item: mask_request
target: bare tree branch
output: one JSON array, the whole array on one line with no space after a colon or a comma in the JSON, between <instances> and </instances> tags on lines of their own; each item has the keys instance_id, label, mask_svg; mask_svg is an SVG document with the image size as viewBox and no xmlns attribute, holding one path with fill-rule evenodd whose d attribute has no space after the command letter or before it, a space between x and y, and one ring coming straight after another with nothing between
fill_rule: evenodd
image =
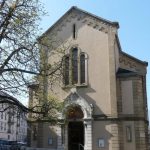
<instances>
[{"instance_id":1,"label":"bare tree branch","mask_svg":"<svg viewBox=\"0 0 150 150\"><path fill-rule=\"evenodd\" d=\"M36 40L39 36L39 30L40 32L39 23L42 15L44 15L43 7L39 1L40 0L1 0L0 3L0 84L0 92L6 92L12 95L16 96L21 94L25 95L28 90L29 85L40 80L39 88L37 91L37 101L43 101L39 104L36 104L28 108L22 105L18 100L13 97L5 95L0 95L0 104L8 104L8 106L1 111L6 111L11 108L17 108L25 112L34 114L32 118L46 120L46 116L50 120L54 117L56 117L56 111L60 108L56 105L60 105L53 97L49 98L49 99L45 97L44 84L46 84L46 80L49 80L49 84L52 86L59 78L62 74L63 59L59 59L59 60L52 64L48 63L49 56L45 55L50 53L45 53L45 49L49 51L56 48L59 44L59 41L55 40L55 38L48 37L41 40ZM61 58L63 58L65 47L53 52L51 55L56 55Z\"/></svg>"}]
</instances>

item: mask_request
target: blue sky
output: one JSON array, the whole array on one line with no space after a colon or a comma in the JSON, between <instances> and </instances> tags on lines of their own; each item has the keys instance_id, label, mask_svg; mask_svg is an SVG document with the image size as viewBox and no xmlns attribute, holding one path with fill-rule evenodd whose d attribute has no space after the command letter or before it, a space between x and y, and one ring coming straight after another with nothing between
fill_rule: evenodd
<instances>
[{"instance_id":1,"label":"blue sky","mask_svg":"<svg viewBox=\"0 0 150 150\"><path fill-rule=\"evenodd\" d=\"M46 30L64 14L70 7L75 6L76 6L87 11L92 13L98 16L102 17L111 21L118 21L120 25L119 33L119 37L123 51L132 55L142 60L149 62L150 58L150 0L142 0L144 1L138 0L41 0L41 1L45 6L46 11L48 12L48 16L44 17L40 23L43 30L44 31ZM148 67L147 82L147 91L149 103L149 111L150 109L150 67Z\"/></svg>"}]
</instances>

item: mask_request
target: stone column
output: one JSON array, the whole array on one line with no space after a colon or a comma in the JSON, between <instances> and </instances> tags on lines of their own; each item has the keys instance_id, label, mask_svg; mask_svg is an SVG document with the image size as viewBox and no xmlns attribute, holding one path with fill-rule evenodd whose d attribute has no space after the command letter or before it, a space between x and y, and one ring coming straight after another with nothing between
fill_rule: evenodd
<instances>
[{"instance_id":1,"label":"stone column","mask_svg":"<svg viewBox=\"0 0 150 150\"><path fill-rule=\"evenodd\" d=\"M57 150L64 150L64 148L62 142L62 131L60 130L62 130L61 126L58 126L57 129Z\"/></svg>"},{"instance_id":2,"label":"stone column","mask_svg":"<svg viewBox=\"0 0 150 150\"><path fill-rule=\"evenodd\" d=\"M84 150L92 150L92 121L90 120L86 121L84 121L85 133L85 139Z\"/></svg>"},{"instance_id":3,"label":"stone column","mask_svg":"<svg viewBox=\"0 0 150 150\"><path fill-rule=\"evenodd\" d=\"M122 150L120 149L120 145L119 132L119 127L117 123L112 123L111 126L111 144L110 142L111 146L111 150Z\"/></svg>"},{"instance_id":4,"label":"stone column","mask_svg":"<svg viewBox=\"0 0 150 150\"><path fill-rule=\"evenodd\" d=\"M41 122L39 123L38 124L38 131L37 135L38 133L37 138L37 147L42 148L43 146L43 141L44 137L43 132L43 128L44 124Z\"/></svg>"},{"instance_id":5,"label":"stone column","mask_svg":"<svg viewBox=\"0 0 150 150\"><path fill-rule=\"evenodd\" d=\"M65 125L64 129L65 127L64 135L65 133L64 138L64 150L68 150L68 125L69 124Z\"/></svg>"}]
</instances>

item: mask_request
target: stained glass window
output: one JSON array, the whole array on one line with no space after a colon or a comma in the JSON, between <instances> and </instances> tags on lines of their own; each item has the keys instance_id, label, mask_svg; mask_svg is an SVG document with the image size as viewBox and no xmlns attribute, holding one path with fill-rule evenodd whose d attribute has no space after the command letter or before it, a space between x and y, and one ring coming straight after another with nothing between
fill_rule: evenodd
<instances>
[{"instance_id":1,"label":"stained glass window","mask_svg":"<svg viewBox=\"0 0 150 150\"><path fill-rule=\"evenodd\" d=\"M83 54L81 54L80 59L80 78L81 84L85 83L85 55Z\"/></svg>"},{"instance_id":2,"label":"stained glass window","mask_svg":"<svg viewBox=\"0 0 150 150\"><path fill-rule=\"evenodd\" d=\"M75 84L78 82L78 49L76 48L75 47L72 51L72 83Z\"/></svg>"},{"instance_id":3,"label":"stained glass window","mask_svg":"<svg viewBox=\"0 0 150 150\"><path fill-rule=\"evenodd\" d=\"M68 85L69 83L69 56L66 56L65 58L64 71L64 79L65 85Z\"/></svg>"},{"instance_id":4,"label":"stained glass window","mask_svg":"<svg viewBox=\"0 0 150 150\"><path fill-rule=\"evenodd\" d=\"M68 109L67 116L68 119L82 119L84 116L83 112L80 107L76 106L74 107L72 107Z\"/></svg>"}]
</instances>

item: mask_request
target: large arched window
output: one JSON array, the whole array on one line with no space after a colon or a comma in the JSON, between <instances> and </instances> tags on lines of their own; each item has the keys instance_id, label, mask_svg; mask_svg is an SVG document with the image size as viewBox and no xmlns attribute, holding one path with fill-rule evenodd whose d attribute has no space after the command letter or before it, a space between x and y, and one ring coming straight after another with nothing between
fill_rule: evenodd
<instances>
[{"instance_id":1,"label":"large arched window","mask_svg":"<svg viewBox=\"0 0 150 150\"><path fill-rule=\"evenodd\" d=\"M73 84L77 84L78 82L78 49L77 48L73 48L72 51L72 82Z\"/></svg>"},{"instance_id":2,"label":"large arched window","mask_svg":"<svg viewBox=\"0 0 150 150\"><path fill-rule=\"evenodd\" d=\"M85 83L85 54L84 53L80 55L80 80L81 84Z\"/></svg>"},{"instance_id":3,"label":"large arched window","mask_svg":"<svg viewBox=\"0 0 150 150\"><path fill-rule=\"evenodd\" d=\"M64 82L65 86L68 85L78 85L76 86L85 85L87 84L87 78L86 80L87 74L86 76L87 72L87 68L86 70L87 63L86 60L87 62L86 54L82 52L81 53L79 49L75 47L70 50L70 54L66 55L64 58Z\"/></svg>"},{"instance_id":4,"label":"large arched window","mask_svg":"<svg viewBox=\"0 0 150 150\"><path fill-rule=\"evenodd\" d=\"M64 83L65 85L69 85L69 56L65 56L64 59Z\"/></svg>"}]
</instances>

